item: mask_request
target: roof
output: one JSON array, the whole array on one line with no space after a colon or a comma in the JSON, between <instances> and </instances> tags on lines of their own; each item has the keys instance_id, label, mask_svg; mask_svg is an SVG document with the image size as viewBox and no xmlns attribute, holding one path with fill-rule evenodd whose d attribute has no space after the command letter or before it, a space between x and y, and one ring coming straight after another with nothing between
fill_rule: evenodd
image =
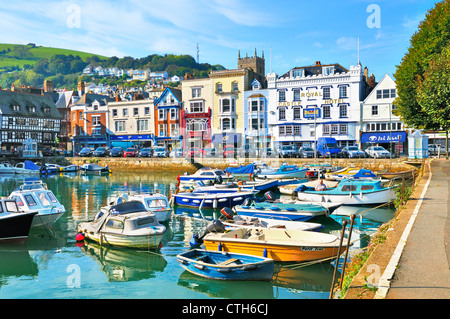
<instances>
[{"instance_id":1,"label":"roof","mask_svg":"<svg viewBox=\"0 0 450 319\"><path fill-rule=\"evenodd\" d=\"M157 106L162 99L170 92L175 98L180 105L182 102L182 94L181 90L173 88L167 87L161 95L155 102L154 105Z\"/></svg>"},{"instance_id":2,"label":"roof","mask_svg":"<svg viewBox=\"0 0 450 319\"><path fill-rule=\"evenodd\" d=\"M100 103L100 105L106 105L108 101L109 102L115 101L115 99L110 97L106 95L97 94L89 93L85 93L77 102L73 104L74 106L85 105L90 105L95 101L101 102Z\"/></svg>"},{"instance_id":3,"label":"roof","mask_svg":"<svg viewBox=\"0 0 450 319\"><path fill-rule=\"evenodd\" d=\"M16 92L8 90L0 90L0 112L4 115L9 115L29 117L48 118L61 119L61 116L54 101L51 97L43 95ZM19 106L19 110L15 111L13 108L14 104ZM47 107L50 112L43 112Z\"/></svg>"},{"instance_id":4,"label":"roof","mask_svg":"<svg viewBox=\"0 0 450 319\"><path fill-rule=\"evenodd\" d=\"M311 66L296 67L292 69L286 73L281 76L282 77L289 77L289 74L291 70L295 70L304 69L305 71L305 76L317 75L322 74L323 67L334 66L335 70L335 73L345 73L349 72L348 69L347 69L339 64L335 63L337 64L329 64L321 65L323 64L318 64Z\"/></svg>"}]
</instances>

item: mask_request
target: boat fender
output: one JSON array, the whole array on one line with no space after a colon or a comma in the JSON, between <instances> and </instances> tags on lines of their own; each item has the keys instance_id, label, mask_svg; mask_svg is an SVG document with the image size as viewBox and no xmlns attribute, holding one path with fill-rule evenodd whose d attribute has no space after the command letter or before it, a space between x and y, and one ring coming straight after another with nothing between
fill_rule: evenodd
<instances>
[{"instance_id":1,"label":"boat fender","mask_svg":"<svg viewBox=\"0 0 450 319\"><path fill-rule=\"evenodd\" d=\"M255 209L261 210L264 208L260 206L255 206Z\"/></svg>"},{"instance_id":2,"label":"boat fender","mask_svg":"<svg viewBox=\"0 0 450 319\"><path fill-rule=\"evenodd\" d=\"M222 251L222 246L221 242L219 242L218 249L218 251Z\"/></svg>"},{"instance_id":3,"label":"boat fender","mask_svg":"<svg viewBox=\"0 0 450 319\"><path fill-rule=\"evenodd\" d=\"M296 211L296 209L291 207L286 208L287 211Z\"/></svg>"},{"instance_id":4,"label":"boat fender","mask_svg":"<svg viewBox=\"0 0 450 319\"><path fill-rule=\"evenodd\" d=\"M231 269L227 267L228 268L219 268L216 270L220 273L228 273L232 270Z\"/></svg>"},{"instance_id":5,"label":"boat fender","mask_svg":"<svg viewBox=\"0 0 450 319\"><path fill-rule=\"evenodd\" d=\"M280 210L280 208L276 206L273 206L269 208L272 209L270 210L276 211Z\"/></svg>"},{"instance_id":6,"label":"boat fender","mask_svg":"<svg viewBox=\"0 0 450 319\"><path fill-rule=\"evenodd\" d=\"M267 248L264 248L263 253L263 257L266 258L267 258Z\"/></svg>"},{"instance_id":7,"label":"boat fender","mask_svg":"<svg viewBox=\"0 0 450 319\"><path fill-rule=\"evenodd\" d=\"M78 233L75 238L76 241L82 241L86 238L85 237L82 233Z\"/></svg>"},{"instance_id":8,"label":"boat fender","mask_svg":"<svg viewBox=\"0 0 450 319\"><path fill-rule=\"evenodd\" d=\"M228 207L223 207L220 212L221 212L221 214L227 218L232 219L233 219L234 215L234 213L232 209Z\"/></svg>"},{"instance_id":9,"label":"boat fender","mask_svg":"<svg viewBox=\"0 0 450 319\"><path fill-rule=\"evenodd\" d=\"M190 242L189 242L191 249L197 248L201 246L203 242L203 240L199 239L198 240L197 234L193 234L193 236L191 238Z\"/></svg>"}]
</instances>

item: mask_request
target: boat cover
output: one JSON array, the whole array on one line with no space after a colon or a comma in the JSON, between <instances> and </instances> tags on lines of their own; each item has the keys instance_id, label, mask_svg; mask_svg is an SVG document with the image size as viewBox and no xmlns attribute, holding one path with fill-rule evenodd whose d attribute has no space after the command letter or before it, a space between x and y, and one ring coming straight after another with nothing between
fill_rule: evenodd
<instances>
[{"instance_id":1,"label":"boat cover","mask_svg":"<svg viewBox=\"0 0 450 319\"><path fill-rule=\"evenodd\" d=\"M115 205L110 208L111 215L119 215L132 213L146 211L145 207L141 202L137 201L128 201L130 202L125 202L118 204Z\"/></svg>"},{"instance_id":2,"label":"boat cover","mask_svg":"<svg viewBox=\"0 0 450 319\"><path fill-rule=\"evenodd\" d=\"M29 160L25 160L24 163L24 167L25 169L34 170L39 170L40 168L40 167L36 165L36 164Z\"/></svg>"},{"instance_id":3,"label":"boat cover","mask_svg":"<svg viewBox=\"0 0 450 319\"><path fill-rule=\"evenodd\" d=\"M365 177L376 177L378 176L371 171L366 169L361 169L354 175L352 175L356 178Z\"/></svg>"},{"instance_id":4,"label":"boat cover","mask_svg":"<svg viewBox=\"0 0 450 319\"><path fill-rule=\"evenodd\" d=\"M253 174L255 169L255 164L251 164L244 166L242 165L238 167L229 167L225 169L226 174L227 173L234 174Z\"/></svg>"}]
</instances>

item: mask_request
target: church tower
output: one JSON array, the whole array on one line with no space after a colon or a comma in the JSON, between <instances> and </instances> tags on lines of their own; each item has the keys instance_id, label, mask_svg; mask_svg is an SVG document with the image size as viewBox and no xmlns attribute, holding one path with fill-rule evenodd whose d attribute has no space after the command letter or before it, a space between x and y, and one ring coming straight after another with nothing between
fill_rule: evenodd
<instances>
[{"instance_id":1,"label":"church tower","mask_svg":"<svg viewBox=\"0 0 450 319\"><path fill-rule=\"evenodd\" d=\"M266 78L265 77L265 64L264 51L262 51L262 57L258 57L257 54L256 47L255 49L255 53L254 57L248 57L248 55L247 54L245 58L241 58L240 54L240 50L238 53L238 69L250 69L255 73L262 79Z\"/></svg>"}]
</instances>

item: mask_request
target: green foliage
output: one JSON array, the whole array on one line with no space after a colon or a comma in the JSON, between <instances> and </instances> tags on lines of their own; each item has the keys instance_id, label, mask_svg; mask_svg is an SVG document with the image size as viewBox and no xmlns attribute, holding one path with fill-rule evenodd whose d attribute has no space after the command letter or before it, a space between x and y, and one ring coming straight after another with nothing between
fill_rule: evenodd
<instances>
[{"instance_id":1,"label":"green foliage","mask_svg":"<svg viewBox=\"0 0 450 319\"><path fill-rule=\"evenodd\" d=\"M447 131L450 130L450 46L446 46L443 50L441 54L436 54L434 59L430 64L428 68L424 73L423 78L418 78L417 99L423 110L433 117L435 122L443 129Z\"/></svg>"},{"instance_id":2,"label":"green foliage","mask_svg":"<svg viewBox=\"0 0 450 319\"><path fill-rule=\"evenodd\" d=\"M424 21L420 23L418 30L411 38L411 44L401 63L397 68L395 75L397 87L398 95L395 101L397 108L397 113L408 126L433 130L439 129L440 125L435 120L434 116L426 111L419 103L417 97L418 86L423 79L424 74L435 57L440 54L443 49L450 40L450 7L449 0L445 0L436 4L435 8L429 10Z\"/></svg>"}]
</instances>

